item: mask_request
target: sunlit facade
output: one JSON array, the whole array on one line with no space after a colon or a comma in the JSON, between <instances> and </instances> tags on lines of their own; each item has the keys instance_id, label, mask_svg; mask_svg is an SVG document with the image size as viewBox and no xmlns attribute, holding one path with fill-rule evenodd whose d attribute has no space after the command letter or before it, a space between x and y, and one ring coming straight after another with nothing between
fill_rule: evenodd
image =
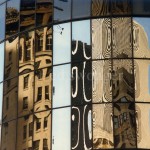
<instances>
[{"instance_id":1,"label":"sunlit facade","mask_svg":"<svg viewBox=\"0 0 150 150\"><path fill-rule=\"evenodd\" d=\"M0 111L1 119L0 123L1 131L1 150L69 150L130 149L150 149L150 48L150 0L0 0L0 57Z\"/></svg>"}]
</instances>

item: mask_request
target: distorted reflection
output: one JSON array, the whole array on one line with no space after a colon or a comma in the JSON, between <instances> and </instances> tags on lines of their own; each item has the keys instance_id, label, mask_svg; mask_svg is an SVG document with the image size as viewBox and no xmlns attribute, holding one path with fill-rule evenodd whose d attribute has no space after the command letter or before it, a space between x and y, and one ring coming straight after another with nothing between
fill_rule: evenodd
<instances>
[{"instance_id":1,"label":"distorted reflection","mask_svg":"<svg viewBox=\"0 0 150 150\"><path fill-rule=\"evenodd\" d=\"M150 104L136 104L136 115L137 131L137 147L140 148L148 149L150 146L149 140L147 139L150 139Z\"/></svg>"},{"instance_id":2,"label":"distorted reflection","mask_svg":"<svg viewBox=\"0 0 150 150\"><path fill-rule=\"evenodd\" d=\"M91 15L91 0L73 0L72 3L72 18L75 18L88 17Z\"/></svg>"},{"instance_id":3,"label":"distorted reflection","mask_svg":"<svg viewBox=\"0 0 150 150\"><path fill-rule=\"evenodd\" d=\"M3 113L3 119L2 117L3 122L10 121L8 120L16 119L17 115L17 105L18 93L17 95L18 91L18 78L11 78L13 79L5 80L4 83L3 100L3 110L2 115Z\"/></svg>"},{"instance_id":4,"label":"distorted reflection","mask_svg":"<svg viewBox=\"0 0 150 150\"><path fill-rule=\"evenodd\" d=\"M34 79L34 72L29 72L29 73L21 75L18 77L19 79L18 87L19 85L18 92L18 115L19 117L22 116L29 114L33 112L33 97L34 89L33 91Z\"/></svg>"},{"instance_id":5,"label":"distorted reflection","mask_svg":"<svg viewBox=\"0 0 150 150\"><path fill-rule=\"evenodd\" d=\"M34 28L35 24L35 0L31 0L29 1L25 0L21 0L20 3L21 3L20 6L21 4L20 9L20 31L23 31L29 29Z\"/></svg>"},{"instance_id":6,"label":"distorted reflection","mask_svg":"<svg viewBox=\"0 0 150 150\"><path fill-rule=\"evenodd\" d=\"M13 37L15 38L8 39L5 44L5 66L4 70L5 72L4 79L12 78L13 77L17 76L18 72L18 37Z\"/></svg>"},{"instance_id":7,"label":"distorted reflection","mask_svg":"<svg viewBox=\"0 0 150 150\"><path fill-rule=\"evenodd\" d=\"M122 58L131 58L132 56L132 39L131 22L131 18L113 18L112 21L112 51L113 51L112 53L113 57ZM123 34L120 34L121 33Z\"/></svg>"},{"instance_id":8,"label":"distorted reflection","mask_svg":"<svg viewBox=\"0 0 150 150\"><path fill-rule=\"evenodd\" d=\"M71 88L71 66L70 64L68 65L64 65L53 67L53 108L58 107L67 106L71 104L71 94L70 96L71 90L70 92Z\"/></svg>"},{"instance_id":9,"label":"distorted reflection","mask_svg":"<svg viewBox=\"0 0 150 150\"><path fill-rule=\"evenodd\" d=\"M93 106L93 148L96 149L107 149L112 148L114 147L113 132L113 128L112 111L112 104L96 104L94 105Z\"/></svg>"},{"instance_id":10,"label":"distorted reflection","mask_svg":"<svg viewBox=\"0 0 150 150\"><path fill-rule=\"evenodd\" d=\"M49 24L47 23L52 23L52 16L53 18L52 13L53 10L52 5L53 7L52 2L53 4L52 0L36 0L36 26L45 25Z\"/></svg>"},{"instance_id":11,"label":"distorted reflection","mask_svg":"<svg viewBox=\"0 0 150 150\"><path fill-rule=\"evenodd\" d=\"M30 71L34 70L34 51L35 45L34 47L35 39L34 31L26 33L20 35L19 53L19 73L23 74L24 73L30 72Z\"/></svg>"},{"instance_id":12,"label":"distorted reflection","mask_svg":"<svg viewBox=\"0 0 150 150\"><path fill-rule=\"evenodd\" d=\"M0 82L2 82L4 78L4 43L0 44L0 54L1 52L0 59L0 73L1 71L0 78ZM6 54L5 53L5 55L6 55Z\"/></svg>"},{"instance_id":13,"label":"distorted reflection","mask_svg":"<svg viewBox=\"0 0 150 150\"><path fill-rule=\"evenodd\" d=\"M54 3L54 22L64 21L65 20L69 20L71 17L71 0L55 0Z\"/></svg>"},{"instance_id":14,"label":"distorted reflection","mask_svg":"<svg viewBox=\"0 0 150 150\"><path fill-rule=\"evenodd\" d=\"M59 64L69 62L71 61L71 32L70 34L71 30L71 26L70 23L66 23L68 24L63 24L55 25L53 29L54 29L54 45L53 50L54 48L53 57L53 64L56 65L54 64Z\"/></svg>"},{"instance_id":15,"label":"distorted reflection","mask_svg":"<svg viewBox=\"0 0 150 150\"><path fill-rule=\"evenodd\" d=\"M50 150L51 148L51 111L43 111L45 112L35 113L34 116L34 125L33 140L33 150Z\"/></svg>"},{"instance_id":16,"label":"distorted reflection","mask_svg":"<svg viewBox=\"0 0 150 150\"><path fill-rule=\"evenodd\" d=\"M134 17L133 20L133 43L134 57L141 58L150 58L150 28L149 30L150 23L150 19L148 18L142 18Z\"/></svg>"},{"instance_id":17,"label":"distorted reflection","mask_svg":"<svg viewBox=\"0 0 150 150\"><path fill-rule=\"evenodd\" d=\"M34 104L34 110L35 112L45 110L47 110L51 108L52 98L52 93L51 95L52 87L52 71L51 67L47 68L41 69L35 71L35 94L34 99L35 97Z\"/></svg>"},{"instance_id":18,"label":"distorted reflection","mask_svg":"<svg viewBox=\"0 0 150 150\"><path fill-rule=\"evenodd\" d=\"M122 60L113 60L113 66L112 79L113 85L112 84L113 93L112 91L113 95L113 101L124 102L133 101L134 99L134 78L133 71L132 60L126 60L120 59Z\"/></svg>"},{"instance_id":19,"label":"distorted reflection","mask_svg":"<svg viewBox=\"0 0 150 150\"><path fill-rule=\"evenodd\" d=\"M53 45L52 40L52 28L44 27L46 28L44 28L37 30L36 31L36 36L35 34L36 38L35 51L35 70L46 67L51 66L52 66L52 46L53 48L52 43Z\"/></svg>"},{"instance_id":20,"label":"distorted reflection","mask_svg":"<svg viewBox=\"0 0 150 150\"><path fill-rule=\"evenodd\" d=\"M70 143L71 135L70 131L71 133L71 121L70 123L71 113L70 108L63 108L61 109L57 109L55 110L54 108L53 112L52 121L53 119L52 126L52 149L55 150L59 150L61 149L66 150L70 150L71 148Z\"/></svg>"},{"instance_id":21,"label":"distorted reflection","mask_svg":"<svg viewBox=\"0 0 150 150\"><path fill-rule=\"evenodd\" d=\"M106 102L111 102L112 100L112 85L110 84L111 82L111 61L106 61L100 60L102 61L93 61L92 64L92 99L93 103Z\"/></svg>"},{"instance_id":22,"label":"distorted reflection","mask_svg":"<svg viewBox=\"0 0 150 150\"><path fill-rule=\"evenodd\" d=\"M106 19L93 19L92 22L92 58L95 59L99 59L110 58L111 56L111 52L112 48L111 43L111 20L108 18L104 18Z\"/></svg>"},{"instance_id":23,"label":"distorted reflection","mask_svg":"<svg viewBox=\"0 0 150 150\"><path fill-rule=\"evenodd\" d=\"M1 149L4 150L16 150L16 137L17 121L15 120L13 121L7 122L2 124L2 137L1 144L2 142L1 146Z\"/></svg>"},{"instance_id":24,"label":"distorted reflection","mask_svg":"<svg viewBox=\"0 0 150 150\"><path fill-rule=\"evenodd\" d=\"M27 150L25 149L31 150L33 146L33 129L34 131L33 124L33 115L27 115L23 117L18 119L17 124L17 139L16 150Z\"/></svg>"},{"instance_id":25,"label":"distorted reflection","mask_svg":"<svg viewBox=\"0 0 150 150\"><path fill-rule=\"evenodd\" d=\"M114 129L114 144L115 148L124 148L122 149L129 148L136 148L136 124L134 111L135 107L133 103L117 103L115 104L114 105L114 115L113 119Z\"/></svg>"},{"instance_id":26,"label":"distorted reflection","mask_svg":"<svg viewBox=\"0 0 150 150\"><path fill-rule=\"evenodd\" d=\"M4 40L5 36L5 15L6 3L5 3L1 5L0 6L1 13L0 18L1 25L0 30L0 41L3 40Z\"/></svg>"},{"instance_id":27,"label":"distorted reflection","mask_svg":"<svg viewBox=\"0 0 150 150\"><path fill-rule=\"evenodd\" d=\"M19 29L19 12L20 6L19 8L20 4L20 0L12 0L7 2L6 17L6 31L5 35L6 33L6 38L12 35L17 33Z\"/></svg>"},{"instance_id":28,"label":"distorted reflection","mask_svg":"<svg viewBox=\"0 0 150 150\"><path fill-rule=\"evenodd\" d=\"M3 83L0 83L0 125L2 122L2 112L3 98ZM7 108L7 105L6 106ZM4 105L4 107L5 107L5 106ZM1 129L1 128L0 127L0 129ZM0 133L0 135L1 135L1 134Z\"/></svg>"}]
</instances>

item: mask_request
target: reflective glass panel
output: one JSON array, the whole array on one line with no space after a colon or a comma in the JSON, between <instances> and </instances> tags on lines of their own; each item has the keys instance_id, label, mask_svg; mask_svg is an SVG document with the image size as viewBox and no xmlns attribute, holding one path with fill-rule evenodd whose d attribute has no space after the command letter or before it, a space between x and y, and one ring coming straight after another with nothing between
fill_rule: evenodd
<instances>
[{"instance_id":1,"label":"reflective glass panel","mask_svg":"<svg viewBox=\"0 0 150 150\"><path fill-rule=\"evenodd\" d=\"M99 59L110 58L111 56L111 20L107 18L103 19L93 19L92 22L92 59Z\"/></svg>"},{"instance_id":2,"label":"reflective glass panel","mask_svg":"<svg viewBox=\"0 0 150 150\"><path fill-rule=\"evenodd\" d=\"M91 58L91 46L90 29L90 20L85 20L87 21L81 21L73 22L72 25L72 62L75 61L79 61L90 60Z\"/></svg>"},{"instance_id":3,"label":"reflective glass panel","mask_svg":"<svg viewBox=\"0 0 150 150\"><path fill-rule=\"evenodd\" d=\"M0 4L6 1L7 0L0 0Z\"/></svg>"},{"instance_id":4,"label":"reflective glass panel","mask_svg":"<svg viewBox=\"0 0 150 150\"><path fill-rule=\"evenodd\" d=\"M19 52L19 73L22 74L32 71L34 68L34 48L35 38L34 31L32 31L30 32L21 34L20 37Z\"/></svg>"},{"instance_id":5,"label":"reflective glass panel","mask_svg":"<svg viewBox=\"0 0 150 150\"><path fill-rule=\"evenodd\" d=\"M150 60L142 60L136 59L134 60L134 64L135 68L134 66L135 84L135 100L137 101L146 102L150 102Z\"/></svg>"},{"instance_id":6,"label":"reflective glass panel","mask_svg":"<svg viewBox=\"0 0 150 150\"><path fill-rule=\"evenodd\" d=\"M119 60L113 60L113 65L112 78L113 86L112 84L112 89L113 101L123 102L132 101L134 100L134 80L133 69L132 60L125 60L121 59Z\"/></svg>"},{"instance_id":7,"label":"reflective glass panel","mask_svg":"<svg viewBox=\"0 0 150 150\"><path fill-rule=\"evenodd\" d=\"M36 150L36 149L43 150L50 150L51 148L51 111L43 111L45 112L35 113L34 116L34 129L33 136L34 134L33 139L33 149Z\"/></svg>"},{"instance_id":8,"label":"reflective glass panel","mask_svg":"<svg viewBox=\"0 0 150 150\"><path fill-rule=\"evenodd\" d=\"M12 0L7 2L6 18L6 38L12 35L17 33L19 28L19 10L20 12L19 8L20 4L20 0Z\"/></svg>"},{"instance_id":9,"label":"reflective glass panel","mask_svg":"<svg viewBox=\"0 0 150 150\"><path fill-rule=\"evenodd\" d=\"M88 17L91 15L91 0L73 0L72 4L73 2L72 14L72 18L75 18Z\"/></svg>"},{"instance_id":10,"label":"reflective glass panel","mask_svg":"<svg viewBox=\"0 0 150 150\"><path fill-rule=\"evenodd\" d=\"M150 58L150 28L149 30L150 22L150 18L142 18L134 17L133 20L133 43L134 57L139 58Z\"/></svg>"},{"instance_id":11,"label":"reflective glass panel","mask_svg":"<svg viewBox=\"0 0 150 150\"><path fill-rule=\"evenodd\" d=\"M93 61L92 64L92 99L93 103L108 102L112 101L112 85L110 84L111 82L111 61L106 61L103 60L99 61Z\"/></svg>"},{"instance_id":12,"label":"reflective glass panel","mask_svg":"<svg viewBox=\"0 0 150 150\"><path fill-rule=\"evenodd\" d=\"M92 0L92 16L103 16L110 15L111 11L110 9L111 9L110 5L110 1L108 0Z\"/></svg>"},{"instance_id":13,"label":"reflective glass panel","mask_svg":"<svg viewBox=\"0 0 150 150\"><path fill-rule=\"evenodd\" d=\"M70 131L71 133L71 123L70 119L71 117L71 113L70 108L62 108L60 109L54 109L52 113L52 149L55 150L59 150L61 149L66 150L70 150L71 148L70 141L71 135Z\"/></svg>"},{"instance_id":14,"label":"reflective glass panel","mask_svg":"<svg viewBox=\"0 0 150 150\"><path fill-rule=\"evenodd\" d=\"M131 18L113 18L112 21L112 51L113 57L122 58L128 58L132 57L132 39L131 22Z\"/></svg>"},{"instance_id":15,"label":"reflective glass panel","mask_svg":"<svg viewBox=\"0 0 150 150\"><path fill-rule=\"evenodd\" d=\"M34 82L34 72L32 72L25 74L21 75L18 77L19 79L18 87L19 85L18 92L18 115L19 117L22 116L29 114L33 112L33 98L34 88L33 90L34 86L33 88Z\"/></svg>"},{"instance_id":16,"label":"reflective glass panel","mask_svg":"<svg viewBox=\"0 0 150 150\"><path fill-rule=\"evenodd\" d=\"M5 44L5 69L4 67L5 73L4 78L6 79L11 78L17 76L18 72L18 39L19 38L15 37L11 39L8 39Z\"/></svg>"},{"instance_id":17,"label":"reflective glass panel","mask_svg":"<svg viewBox=\"0 0 150 150\"><path fill-rule=\"evenodd\" d=\"M44 27L46 28L44 28L37 30L36 31L35 38L36 36L35 52L35 70L38 69L50 66L52 66L52 49L53 45L51 44L53 44L52 37L52 28Z\"/></svg>"},{"instance_id":18,"label":"reflective glass panel","mask_svg":"<svg viewBox=\"0 0 150 150\"><path fill-rule=\"evenodd\" d=\"M33 140L33 115L27 115L23 117L18 119L17 124L17 145L16 143L17 147L16 150L29 149L31 149L33 146L32 142Z\"/></svg>"},{"instance_id":19,"label":"reflective glass panel","mask_svg":"<svg viewBox=\"0 0 150 150\"><path fill-rule=\"evenodd\" d=\"M21 3L20 12L20 31L23 31L29 29L34 28L35 24L35 0L21 0L20 3Z\"/></svg>"},{"instance_id":20,"label":"reflective glass panel","mask_svg":"<svg viewBox=\"0 0 150 150\"><path fill-rule=\"evenodd\" d=\"M16 78L11 78L13 79L6 80L4 83L3 100L3 110L2 115L3 113L3 122L5 122L16 118L17 116L17 105L18 93L17 95L18 91L18 79Z\"/></svg>"},{"instance_id":21,"label":"reflective glass panel","mask_svg":"<svg viewBox=\"0 0 150 150\"><path fill-rule=\"evenodd\" d=\"M3 99L3 83L0 83L0 125L2 122L2 113ZM4 105L4 107L5 107L5 106ZM0 133L0 135L1 135L1 134Z\"/></svg>"},{"instance_id":22,"label":"reflective glass panel","mask_svg":"<svg viewBox=\"0 0 150 150\"><path fill-rule=\"evenodd\" d=\"M131 148L136 148L136 129L135 131L136 125L135 115L134 111L135 107L133 103L115 103L114 106L114 114L113 118L114 130L114 147L117 148L124 148L122 149Z\"/></svg>"},{"instance_id":23,"label":"reflective glass panel","mask_svg":"<svg viewBox=\"0 0 150 150\"><path fill-rule=\"evenodd\" d=\"M112 110L112 104L93 104L93 122L93 149L106 149L113 148L114 146L113 133Z\"/></svg>"},{"instance_id":24,"label":"reflective glass panel","mask_svg":"<svg viewBox=\"0 0 150 150\"><path fill-rule=\"evenodd\" d=\"M6 3L5 3L1 5L0 6L1 13L0 18L1 25L0 30L0 41L3 40L4 40L5 36L5 15Z\"/></svg>"},{"instance_id":25,"label":"reflective glass panel","mask_svg":"<svg viewBox=\"0 0 150 150\"><path fill-rule=\"evenodd\" d=\"M53 108L58 107L66 106L71 104L71 86L70 88L71 84L71 66L70 64L68 65L64 65L53 67Z\"/></svg>"},{"instance_id":26,"label":"reflective glass panel","mask_svg":"<svg viewBox=\"0 0 150 150\"><path fill-rule=\"evenodd\" d=\"M4 81L3 80L4 72L4 43L3 43L1 44L0 45L0 53L1 51L0 60L0 73L1 71L0 78L0 82Z\"/></svg>"},{"instance_id":27,"label":"reflective glass panel","mask_svg":"<svg viewBox=\"0 0 150 150\"><path fill-rule=\"evenodd\" d=\"M35 97L34 104L34 110L35 112L45 110L47 110L51 108L52 98L52 70L51 68L43 68L45 69L40 69L35 71L35 95L34 99Z\"/></svg>"},{"instance_id":28,"label":"reflective glass panel","mask_svg":"<svg viewBox=\"0 0 150 150\"><path fill-rule=\"evenodd\" d=\"M112 13L114 15L122 15L131 14L132 2L131 1L133 0L111 0L112 4L111 3Z\"/></svg>"},{"instance_id":29,"label":"reflective glass panel","mask_svg":"<svg viewBox=\"0 0 150 150\"><path fill-rule=\"evenodd\" d=\"M150 1L148 0L132 0L133 2L133 14L140 15L149 15L150 13Z\"/></svg>"},{"instance_id":30,"label":"reflective glass panel","mask_svg":"<svg viewBox=\"0 0 150 150\"><path fill-rule=\"evenodd\" d=\"M45 25L49 24L47 23L52 23L52 15L53 17L52 10L53 12L52 7L52 1L54 0L43 0L45 1L41 0L36 0L36 26Z\"/></svg>"},{"instance_id":31,"label":"reflective glass panel","mask_svg":"<svg viewBox=\"0 0 150 150\"><path fill-rule=\"evenodd\" d=\"M70 27L71 29L70 23L66 23L68 24L63 24L55 25L54 28L54 42L53 40L54 44L53 61L54 66L56 64L59 64L69 62L71 61L71 32L70 34L71 30Z\"/></svg>"},{"instance_id":32,"label":"reflective glass panel","mask_svg":"<svg viewBox=\"0 0 150 150\"><path fill-rule=\"evenodd\" d=\"M2 136L1 145L1 149L6 150L16 150L16 127L17 123L16 123L17 121L15 120L13 121L7 122L2 124Z\"/></svg>"},{"instance_id":33,"label":"reflective glass panel","mask_svg":"<svg viewBox=\"0 0 150 150\"><path fill-rule=\"evenodd\" d=\"M136 115L137 131L137 147L140 148L149 149L150 145L148 138L149 140L150 138L150 104L136 104Z\"/></svg>"},{"instance_id":34,"label":"reflective glass panel","mask_svg":"<svg viewBox=\"0 0 150 150\"><path fill-rule=\"evenodd\" d=\"M65 20L69 20L71 17L71 0L55 0L54 3L54 21L57 22Z\"/></svg>"}]
</instances>

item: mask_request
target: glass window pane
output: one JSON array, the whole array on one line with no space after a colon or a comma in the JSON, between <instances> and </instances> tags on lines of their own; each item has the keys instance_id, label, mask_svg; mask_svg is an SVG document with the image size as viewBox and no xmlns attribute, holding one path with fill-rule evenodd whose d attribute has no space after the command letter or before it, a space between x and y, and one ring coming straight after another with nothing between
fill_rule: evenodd
<instances>
[{"instance_id":1,"label":"glass window pane","mask_svg":"<svg viewBox=\"0 0 150 150\"><path fill-rule=\"evenodd\" d=\"M0 17L0 21L1 25L0 30L0 41L3 40L4 40L5 36L5 15L6 3L5 3L1 5L0 6L1 13Z\"/></svg>"},{"instance_id":2,"label":"glass window pane","mask_svg":"<svg viewBox=\"0 0 150 150\"><path fill-rule=\"evenodd\" d=\"M70 120L71 116L71 112L70 108L63 108L61 109L56 109L56 110L54 109L52 113L52 149L55 150L62 150L60 149L66 150L70 150L71 148L70 141L71 135L70 131L71 133L71 122Z\"/></svg>"},{"instance_id":3,"label":"glass window pane","mask_svg":"<svg viewBox=\"0 0 150 150\"><path fill-rule=\"evenodd\" d=\"M17 124L17 142L16 146L17 146L16 150L19 150L32 148L33 144L32 145L33 137L33 115L27 115L23 117L18 119Z\"/></svg>"},{"instance_id":4,"label":"glass window pane","mask_svg":"<svg viewBox=\"0 0 150 150\"><path fill-rule=\"evenodd\" d=\"M7 122L2 124L2 138L1 143L2 143L1 145L1 149L6 150L16 150L16 127L17 123L16 123L17 121L15 120L13 121Z\"/></svg>"},{"instance_id":5,"label":"glass window pane","mask_svg":"<svg viewBox=\"0 0 150 150\"><path fill-rule=\"evenodd\" d=\"M71 90L71 65L63 65L59 66L53 67L53 108L58 107L67 106L71 104L71 94L70 96Z\"/></svg>"},{"instance_id":6,"label":"glass window pane","mask_svg":"<svg viewBox=\"0 0 150 150\"><path fill-rule=\"evenodd\" d=\"M52 0L40 1L42 0L36 0L36 26L47 25L48 23L52 23L52 15L53 17L52 10L53 12L52 7Z\"/></svg>"},{"instance_id":7,"label":"glass window pane","mask_svg":"<svg viewBox=\"0 0 150 150\"><path fill-rule=\"evenodd\" d=\"M53 62L54 66L56 64L59 64L69 62L71 61L71 34L70 23L66 23L68 24L61 24L54 26L54 43Z\"/></svg>"},{"instance_id":8,"label":"glass window pane","mask_svg":"<svg viewBox=\"0 0 150 150\"><path fill-rule=\"evenodd\" d=\"M110 0L92 0L92 16L103 16L110 15L111 12L110 7Z\"/></svg>"},{"instance_id":9,"label":"glass window pane","mask_svg":"<svg viewBox=\"0 0 150 150\"><path fill-rule=\"evenodd\" d=\"M0 60L0 73L1 71L0 78L0 82L4 81L3 80L4 72L4 43L3 43L1 44L0 45L0 53L1 51Z\"/></svg>"},{"instance_id":10,"label":"glass window pane","mask_svg":"<svg viewBox=\"0 0 150 150\"><path fill-rule=\"evenodd\" d=\"M43 150L50 150L51 148L51 140L52 142L51 137L51 111L43 111L45 112L35 113L34 116L34 129L33 136L34 134L33 139L33 149L36 150L36 149Z\"/></svg>"},{"instance_id":11,"label":"glass window pane","mask_svg":"<svg viewBox=\"0 0 150 150\"><path fill-rule=\"evenodd\" d=\"M4 78L6 79L11 78L17 76L18 72L18 38L16 37L12 38L14 39L10 39L6 41L5 46L5 69L4 67L5 73Z\"/></svg>"},{"instance_id":12,"label":"glass window pane","mask_svg":"<svg viewBox=\"0 0 150 150\"><path fill-rule=\"evenodd\" d=\"M111 61L106 61L100 60L102 61L93 61L92 64L92 77L93 75L92 80L92 99L93 103L100 102L108 102L112 101L112 85L110 84L111 82Z\"/></svg>"},{"instance_id":13,"label":"glass window pane","mask_svg":"<svg viewBox=\"0 0 150 150\"><path fill-rule=\"evenodd\" d=\"M25 33L20 35L19 53L19 73L21 74L29 72L33 70L34 68L34 48L35 38L34 31L30 31L32 32Z\"/></svg>"},{"instance_id":14,"label":"glass window pane","mask_svg":"<svg viewBox=\"0 0 150 150\"><path fill-rule=\"evenodd\" d=\"M58 0L55 0L54 3L54 21L57 22L65 20L69 20L71 17L71 0L60 0L62 1Z\"/></svg>"},{"instance_id":15,"label":"glass window pane","mask_svg":"<svg viewBox=\"0 0 150 150\"><path fill-rule=\"evenodd\" d=\"M115 103L114 106L114 118L113 122L114 126L114 147L117 148L124 148L122 149L131 148L136 148L136 124L135 115L134 111L135 107L133 103Z\"/></svg>"},{"instance_id":16,"label":"glass window pane","mask_svg":"<svg viewBox=\"0 0 150 150\"><path fill-rule=\"evenodd\" d=\"M72 16L72 18L76 18L89 17L91 14L91 0L73 0Z\"/></svg>"},{"instance_id":17,"label":"glass window pane","mask_svg":"<svg viewBox=\"0 0 150 150\"><path fill-rule=\"evenodd\" d=\"M142 18L134 17L133 20L133 43L134 57L141 58L150 58L150 31L149 27L150 25L150 18Z\"/></svg>"},{"instance_id":18,"label":"glass window pane","mask_svg":"<svg viewBox=\"0 0 150 150\"><path fill-rule=\"evenodd\" d=\"M140 15L149 15L150 13L150 1L148 0L133 0L133 14Z\"/></svg>"},{"instance_id":19,"label":"glass window pane","mask_svg":"<svg viewBox=\"0 0 150 150\"><path fill-rule=\"evenodd\" d=\"M135 69L134 67L135 75L135 100L137 101L146 102L150 102L150 60L141 60L135 59L134 61Z\"/></svg>"},{"instance_id":20,"label":"glass window pane","mask_svg":"<svg viewBox=\"0 0 150 150\"><path fill-rule=\"evenodd\" d=\"M35 91L34 95L35 93L34 99L35 97L34 104L34 112L36 112L50 109L51 107L52 99L51 101L52 97L52 69L50 68L43 68L45 69L40 69L35 71Z\"/></svg>"},{"instance_id":21,"label":"glass window pane","mask_svg":"<svg viewBox=\"0 0 150 150\"><path fill-rule=\"evenodd\" d=\"M148 138L149 140L150 138L150 131L149 133L150 129L150 104L136 104L136 115L137 131L138 132L137 135L138 135L137 138L138 138L137 141L137 146L138 148L149 149L150 145Z\"/></svg>"},{"instance_id":22,"label":"glass window pane","mask_svg":"<svg viewBox=\"0 0 150 150\"><path fill-rule=\"evenodd\" d=\"M29 0L31 1L25 0L21 0L20 3L21 3L20 14L20 31L23 31L29 29L34 28L35 24L35 0Z\"/></svg>"},{"instance_id":23,"label":"glass window pane","mask_svg":"<svg viewBox=\"0 0 150 150\"><path fill-rule=\"evenodd\" d=\"M7 80L4 82L4 86L3 89L4 87L3 98L3 113L2 111L3 117L3 122L11 120L16 118L17 116L17 105L18 93L17 95L18 91L18 80L17 78L14 78Z\"/></svg>"},{"instance_id":24,"label":"glass window pane","mask_svg":"<svg viewBox=\"0 0 150 150\"><path fill-rule=\"evenodd\" d=\"M0 83L0 125L2 122L2 113L3 99L3 83ZM5 106L4 105L4 107L5 107ZM1 135L1 134L0 133L0 135Z\"/></svg>"},{"instance_id":25,"label":"glass window pane","mask_svg":"<svg viewBox=\"0 0 150 150\"><path fill-rule=\"evenodd\" d=\"M126 60L120 59L122 60L113 60L113 67L112 78L113 86L112 84L113 101L123 102L132 101L134 100L134 82L133 69L132 60Z\"/></svg>"},{"instance_id":26,"label":"glass window pane","mask_svg":"<svg viewBox=\"0 0 150 150\"><path fill-rule=\"evenodd\" d=\"M123 14L121 15L131 14L131 10L132 6L131 3L132 5L131 0L111 0L112 4L111 3L112 13L114 15L120 15Z\"/></svg>"},{"instance_id":27,"label":"glass window pane","mask_svg":"<svg viewBox=\"0 0 150 150\"><path fill-rule=\"evenodd\" d=\"M112 110L112 104L93 104L93 135L93 149L98 149L103 148L107 149L115 147L114 146L113 133Z\"/></svg>"},{"instance_id":28,"label":"glass window pane","mask_svg":"<svg viewBox=\"0 0 150 150\"><path fill-rule=\"evenodd\" d=\"M91 58L91 45L90 28L90 20L85 20L87 21L81 21L73 22L72 25L72 62L75 61L79 61L90 60Z\"/></svg>"},{"instance_id":29,"label":"glass window pane","mask_svg":"<svg viewBox=\"0 0 150 150\"><path fill-rule=\"evenodd\" d=\"M103 19L93 19L92 22L92 58L95 59L99 59L110 58L111 56L111 20L107 18Z\"/></svg>"},{"instance_id":30,"label":"glass window pane","mask_svg":"<svg viewBox=\"0 0 150 150\"><path fill-rule=\"evenodd\" d=\"M6 1L8 0L0 0L0 4Z\"/></svg>"},{"instance_id":31,"label":"glass window pane","mask_svg":"<svg viewBox=\"0 0 150 150\"><path fill-rule=\"evenodd\" d=\"M121 58L128 58L132 57L132 37L131 22L131 18L113 18L112 21L112 43L113 59L114 57Z\"/></svg>"},{"instance_id":32,"label":"glass window pane","mask_svg":"<svg viewBox=\"0 0 150 150\"><path fill-rule=\"evenodd\" d=\"M19 29L19 18L20 4L20 0L12 0L7 2L6 18L6 38L12 35L17 33Z\"/></svg>"}]
</instances>

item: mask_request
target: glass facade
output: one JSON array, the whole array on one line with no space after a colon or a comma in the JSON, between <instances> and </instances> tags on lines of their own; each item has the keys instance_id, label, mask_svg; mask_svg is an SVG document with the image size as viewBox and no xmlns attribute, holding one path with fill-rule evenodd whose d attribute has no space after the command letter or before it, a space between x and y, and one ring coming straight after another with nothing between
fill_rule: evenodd
<instances>
[{"instance_id":1,"label":"glass facade","mask_svg":"<svg viewBox=\"0 0 150 150\"><path fill-rule=\"evenodd\" d=\"M150 0L0 0L0 8L1 12L0 17L0 72L0 104L1 150L70 150L129 149L150 149L150 57Z\"/></svg>"}]
</instances>

